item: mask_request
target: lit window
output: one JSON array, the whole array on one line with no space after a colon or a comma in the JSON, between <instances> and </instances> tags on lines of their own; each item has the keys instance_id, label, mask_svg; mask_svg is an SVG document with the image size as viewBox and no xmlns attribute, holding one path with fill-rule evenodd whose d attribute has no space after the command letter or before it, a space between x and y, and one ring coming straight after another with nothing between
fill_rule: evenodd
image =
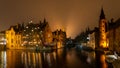
<instances>
[{"instance_id":1,"label":"lit window","mask_svg":"<svg viewBox=\"0 0 120 68\"><path fill-rule=\"evenodd\" d=\"M28 28L28 27L29 26L25 27Z\"/></svg>"},{"instance_id":2,"label":"lit window","mask_svg":"<svg viewBox=\"0 0 120 68\"><path fill-rule=\"evenodd\" d=\"M28 36L28 35L29 34L25 35Z\"/></svg>"}]
</instances>

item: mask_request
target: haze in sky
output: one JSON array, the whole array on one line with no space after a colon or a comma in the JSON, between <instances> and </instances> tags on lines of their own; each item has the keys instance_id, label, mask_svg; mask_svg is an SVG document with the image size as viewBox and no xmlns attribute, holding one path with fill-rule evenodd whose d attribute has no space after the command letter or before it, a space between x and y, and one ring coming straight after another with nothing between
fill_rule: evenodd
<instances>
[{"instance_id":1,"label":"haze in sky","mask_svg":"<svg viewBox=\"0 0 120 68\"><path fill-rule=\"evenodd\" d=\"M8 29L11 25L16 25L18 23L23 23L23 22L27 23L32 20L34 24L35 23L39 23L39 21L44 19L45 17L49 23L52 30L53 31L57 29L65 29L67 33L68 38L69 37L71 36L73 38L77 35L82 31L83 31L88 27L90 27L92 29L97 26L98 26L100 12L102 7L103 7L105 15L106 15L106 19L109 20L112 18L116 19L120 18L120 8L119 6L120 0L85 0L0 0L0 31Z\"/></svg>"}]
</instances>

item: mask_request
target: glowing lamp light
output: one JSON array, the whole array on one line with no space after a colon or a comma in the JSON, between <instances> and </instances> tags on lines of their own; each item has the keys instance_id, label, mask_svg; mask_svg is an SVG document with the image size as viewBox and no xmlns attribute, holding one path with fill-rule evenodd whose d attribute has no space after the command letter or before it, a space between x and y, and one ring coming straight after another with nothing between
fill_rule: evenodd
<instances>
[{"instance_id":1,"label":"glowing lamp light","mask_svg":"<svg viewBox=\"0 0 120 68\"><path fill-rule=\"evenodd\" d=\"M28 28L28 27L29 26L25 27Z\"/></svg>"},{"instance_id":2,"label":"glowing lamp light","mask_svg":"<svg viewBox=\"0 0 120 68\"><path fill-rule=\"evenodd\" d=\"M108 48L108 43L106 42L104 42L102 46L104 48Z\"/></svg>"}]
</instances>

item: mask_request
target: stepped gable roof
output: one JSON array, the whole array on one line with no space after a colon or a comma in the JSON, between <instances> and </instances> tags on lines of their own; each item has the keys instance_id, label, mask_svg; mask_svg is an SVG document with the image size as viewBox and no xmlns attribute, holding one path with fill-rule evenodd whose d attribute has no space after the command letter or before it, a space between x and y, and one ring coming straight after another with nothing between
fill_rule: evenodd
<instances>
[{"instance_id":1,"label":"stepped gable roof","mask_svg":"<svg viewBox=\"0 0 120 68\"><path fill-rule=\"evenodd\" d=\"M21 31L21 27L19 26L9 26L11 27L7 30L11 30L12 27L15 32L16 33L20 33Z\"/></svg>"},{"instance_id":2,"label":"stepped gable roof","mask_svg":"<svg viewBox=\"0 0 120 68\"><path fill-rule=\"evenodd\" d=\"M118 19L114 22L108 22L108 24L109 30L114 29L120 27L120 18Z\"/></svg>"},{"instance_id":3,"label":"stepped gable roof","mask_svg":"<svg viewBox=\"0 0 120 68\"><path fill-rule=\"evenodd\" d=\"M114 23L116 23L116 27L119 27L120 25L120 18Z\"/></svg>"},{"instance_id":4,"label":"stepped gable roof","mask_svg":"<svg viewBox=\"0 0 120 68\"><path fill-rule=\"evenodd\" d=\"M58 32L58 35L62 34L66 34L67 33L61 30L62 29L58 30L58 29L55 31L51 33L54 33L56 36Z\"/></svg>"},{"instance_id":5,"label":"stepped gable roof","mask_svg":"<svg viewBox=\"0 0 120 68\"><path fill-rule=\"evenodd\" d=\"M40 27L43 32L45 28L48 24L49 23L45 21L42 23L40 23Z\"/></svg>"}]
</instances>

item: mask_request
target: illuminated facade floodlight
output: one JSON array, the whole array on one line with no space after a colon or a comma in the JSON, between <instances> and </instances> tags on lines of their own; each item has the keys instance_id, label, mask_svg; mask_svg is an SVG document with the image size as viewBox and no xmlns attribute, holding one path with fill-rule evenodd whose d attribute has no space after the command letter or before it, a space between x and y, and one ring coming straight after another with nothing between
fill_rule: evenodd
<instances>
[{"instance_id":1,"label":"illuminated facade floodlight","mask_svg":"<svg viewBox=\"0 0 120 68\"><path fill-rule=\"evenodd\" d=\"M100 34L99 38L100 38L99 42L99 46L103 48L108 48L107 44L106 31L106 22L105 15L102 7L99 23L99 36Z\"/></svg>"}]
</instances>

